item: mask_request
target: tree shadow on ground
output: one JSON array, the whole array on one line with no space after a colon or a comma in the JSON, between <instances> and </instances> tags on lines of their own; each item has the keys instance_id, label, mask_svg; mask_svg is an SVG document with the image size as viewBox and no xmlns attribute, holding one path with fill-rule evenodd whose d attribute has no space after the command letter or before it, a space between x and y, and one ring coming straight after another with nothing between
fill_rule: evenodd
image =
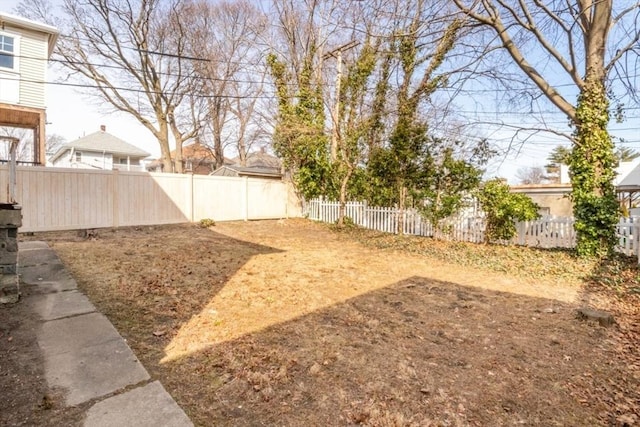
<instances>
[{"instance_id":1,"label":"tree shadow on ground","mask_svg":"<svg viewBox=\"0 0 640 427\"><path fill-rule=\"evenodd\" d=\"M77 282L79 287L129 342L131 346L155 364L164 357L164 350L156 345L158 340L172 339L183 324L203 310L206 305L245 264L254 257L282 252L278 249L232 238L204 228L194 233L195 224L155 227L131 227L99 231L96 240L70 239L68 233L48 233L47 240L65 264ZM195 252L198 263L193 263ZM107 270L103 269L105 264L111 267ZM151 336L151 343L145 340Z\"/></svg>"},{"instance_id":2,"label":"tree shadow on ground","mask_svg":"<svg viewBox=\"0 0 640 427\"><path fill-rule=\"evenodd\" d=\"M611 422L601 399L594 399L592 393L608 395L606 384L624 374L619 366L612 364L605 340L609 330L576 320L573 305L552 300L478 289L421 277L413 277L289 321L222 343L169 363L150 367L198 425L355 425L596 425ZM591 388L593 379L604 385L598 391ZM149 341L150 346L165 345Z\"/></svg>"}]
</instances>

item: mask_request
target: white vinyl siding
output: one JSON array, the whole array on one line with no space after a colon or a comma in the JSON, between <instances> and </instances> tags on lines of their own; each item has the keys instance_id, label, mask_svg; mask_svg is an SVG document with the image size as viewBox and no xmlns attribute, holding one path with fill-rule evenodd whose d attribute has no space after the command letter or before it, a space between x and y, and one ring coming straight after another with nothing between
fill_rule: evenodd
<instances>
[{"instance_id":1,"label":"white vinyl siding","mask_svg":"<svg viewBox=\"0 0 640 427\"><path fill-rule=\"evenodd\" d=\"M17 28L6 25L0 33L14 37L14 47L15 61L13 71L5 68L0 68L0 85L2 85L2 93L11 93L11 100L7 99L4 101L28 107L45 109L45 87L48 52L48 36L42 33L21 28ZM6 92L5 87L9 88L12 92ZM6 94L1 98L9 98Z\"/></svg>"},{"instance_id":2,"label":"white vinyl siding","mask_svg":"<svg viewBox=\"0 0 640 427\"><path fill-rule=\"evenodd\" d=\"M126 157L118 156L114 157L113 153L82 150L74 150L73 155L70 149L59 157L50 165L54 167L59 167L98 170L110 170L114 169L136 171L144 171L144 167L141 164L141 158L136 158L132 157L128 165Z\"/></svg>"},{"instance_id":3,"label":"white vinyl siding","mask_svg":"<svg viewBox=\"0 0 640 427\"><path fill-rule=\"evenodd\" d=\"M24 32L20 43L21 55L20 76L21 80L20 91L20 105L38 108L45 108L45 87L47 64L47 51L48 47L46 35L33 32Z\"/></svg>"}]
</instances>

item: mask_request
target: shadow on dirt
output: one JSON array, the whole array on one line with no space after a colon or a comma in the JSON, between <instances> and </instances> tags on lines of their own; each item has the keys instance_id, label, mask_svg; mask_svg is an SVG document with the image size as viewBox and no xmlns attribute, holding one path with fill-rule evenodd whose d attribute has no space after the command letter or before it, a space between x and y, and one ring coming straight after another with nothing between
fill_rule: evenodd
<instances>
[{"instance_id":1,"label":"shadow on dirt","mask_svg":"<svg viewBox=\"0 0 640 427\"><path fill-rule=\"evenodd\" d=\"M602 419L605 408L597 401L589 399L590 390L582 390L585 380L596 378L603 382L623 374L609 362L607 351L602 346L608 330L576 320L573 306L555 301L465 287L418 277L413 277L381 289L279 325L227 342L157 368L164 383L197 424L206 425L454 425L596 425L608 421Z\"/></svg>"}]
</instances>

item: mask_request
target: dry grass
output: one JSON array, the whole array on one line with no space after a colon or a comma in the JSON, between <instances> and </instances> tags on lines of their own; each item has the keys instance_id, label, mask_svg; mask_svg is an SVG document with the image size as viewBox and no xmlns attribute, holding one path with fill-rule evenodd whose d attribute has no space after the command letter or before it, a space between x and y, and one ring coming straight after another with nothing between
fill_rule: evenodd
<instances>
[{"instance_id":1,"label":"dry grass","mask_svg":"<svg viewBox=\"0 0 640 427\"><path fill-rule=\"evenodd\" d=\"M593 267L565 253L451 244L357 231L340 234L306 220L224 223L207 230L193 226L146 227L99 232L97 240L86 241L62 232L35 237L48 240L93 302L109 317L154 377L158 377L198 425L359 425L382 426L465 425L607 425L635 415L636 407L624 401L638 399L638 382L620 355L617 332L575 320L574 309L584 295L584 278Z\"/></svg>"}]
</instances>

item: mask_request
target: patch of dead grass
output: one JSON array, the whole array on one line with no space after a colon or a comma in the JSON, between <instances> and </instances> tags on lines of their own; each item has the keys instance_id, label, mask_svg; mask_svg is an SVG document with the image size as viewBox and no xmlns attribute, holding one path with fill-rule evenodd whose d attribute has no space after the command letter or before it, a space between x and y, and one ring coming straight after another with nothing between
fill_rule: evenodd
<instances>
[{"instance_id":1,"label":"patch of dead grass","mask_svg":"<svg viewBox=\"0 0 640 427\"><path fill-rule=\"evenodd\" d=\"M348 234L331 232L327 227L301 220L222 223L208 230L193 226L145 227L99 232L96 240L85 241L61 232L46 237L91 300L108 316L155 378L159 378L198 425L516 425L605 425L635 410L610 405L620 392L632 398L633 377L625 387L602 387L612 381L619 385L629 370L615 358L616 338L611 331L575 320L573 310L580 295L587 266L561 252L547 254L511 248L445 246L440 242L354 232Z\"/></svg>"}]
</instances>

